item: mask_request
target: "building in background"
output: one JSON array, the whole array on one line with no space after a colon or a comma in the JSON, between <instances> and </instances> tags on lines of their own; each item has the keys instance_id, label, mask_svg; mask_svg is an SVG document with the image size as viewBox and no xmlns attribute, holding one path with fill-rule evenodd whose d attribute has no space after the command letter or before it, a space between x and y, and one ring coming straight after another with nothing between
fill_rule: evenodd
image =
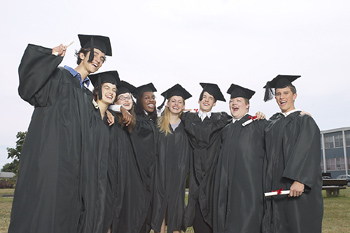
<instances>
[{"instance_id":1,"label":"building in background","mask_svg":"<svg viewBox=\"0 0 350 233\"><path fill-rule=\"evenodd\" d=\"M323 173L330 173L332 178L336 178L340 175L346 175L350 174L349 170L350 166L350 127L345 127L343 128L333 129L329 130L321 131L321 150L322 148L321 168Z\"/></svg>"}]
</instances>

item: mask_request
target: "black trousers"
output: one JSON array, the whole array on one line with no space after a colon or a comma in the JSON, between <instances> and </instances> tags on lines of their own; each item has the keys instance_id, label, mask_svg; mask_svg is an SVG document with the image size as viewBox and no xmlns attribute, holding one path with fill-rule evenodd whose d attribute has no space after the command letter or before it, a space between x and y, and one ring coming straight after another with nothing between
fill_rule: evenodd
<instances>
[{"instance_id":1,"label":"black trousers","mask_svg":"<svg viewBox=\"0 0 350 233\"><path fill-rule=\"evenodd\" d=\"M212 233L213 231L211 227L209 225L204 219L201 211L200 208L199 202L197 202L196 205L195 211L195 215L193 223L193 228L195 233Z\"/></svg>"}]
</instances>

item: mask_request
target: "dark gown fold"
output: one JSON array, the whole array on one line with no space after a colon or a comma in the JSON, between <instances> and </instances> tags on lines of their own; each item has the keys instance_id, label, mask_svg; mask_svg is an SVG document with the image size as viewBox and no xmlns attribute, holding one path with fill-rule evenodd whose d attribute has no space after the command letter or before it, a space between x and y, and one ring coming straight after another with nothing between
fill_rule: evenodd
<instances>
[{"instance_id":1,"label":"dark gown fold","mask_svg":"<svg viewBox=\"0 0 350 233\"><path fill-rule=\"evenodd\" d=\"M292 198L285 195L270 197L266 197L266 210L263 220L263 232L269 233L274 232L299 233L320 233L322 228L323 208L322 185L322 180L320 164L321 157L320 136L320 131L314 120L309 115L300 115L300 111L296 111L286 117L282 114L278 113L271 117L270 122L265 131L267 161L266 165L266 192L282 189L289 190L294 181L298 181L305 184L305 191L299 198Z\"/></svg>"},{"instance_id":2,"label":"dark gown fold","mask_svg":"<svg viewBox=\"0 0 350 233\"><path fill-rule=\"evenodd\" d=\"M264 197L263 188L263 166L265 153L264 130L266 124L265 120L257 120L245 126L241 124L249 120L250 115L245 115L242 119L228 125L223 129L222 136L222 141L219 159L216 172L214 192L214 209L213 232L218 233L260 233L263 213L263 201Z\"/></svg>"},{"instance_id":3,"label":"dark gown fold","mask_svg":"<svg viewBox=\"0 0 350 233\"><path fill-rule=\"evenodd\" d=\"M183 221L186 206L185 202L186 180L186 176L189 174L190 158L192 151L186 132L182 123L181 122L174 132L169 125L172 134L158 133L158 139L157 160L155 169L154 188L152 206L152 229L160 233L162 222L166 214L167 224L167 231L172 232L175 230L179 230L186 231L186 221Z\"/></svg>"},{"instance_id":4,"label":"dark gown fold","mask_svg":"<svg viewBox=\"0 0 350 233\"><path fill-rule=\"evenodd\" d=\"M105 207L105 226L103 232L107 232L108 228L112 225L112 233L131 233L138 232L143 222L141 220L144 216L144 212L149 203L148 203L146 198L147 194L141 179L140 173L136 164L136 160L130 139L129 132L123 127L117 123L116 123L110 127L110 156L108 166L108 176L107 195ZM115 121L118 122L118 117L115 115Z\"/></svg>"},{"instance_id":5,"label":"dark gown fold","mask_svg":"<svg viewBox=\"0 0 350 233\"><path fill-rule=\"evenodd\" d=\"M97 137L92 135L105 135L103 127L99 127L100 123L95 119L91 92L85 88L81 88L79 80L71 75L69 71L58 66L63 57L51 55L51 49L29 44L19 65L19 95L26 101L35 107L22 150L18 178L13 202L9 232L42 233L53 232L57 233L68 232L75 233L85 229L84 233L94 231L102 217L93 219L91 211L101 210L100 202L103 198L103 184L105 177L102 170L106 162L105 145L105 136ZM87 195L86 191L91 190L93 184L97 193ZM88 173L99 175L91 180ZM94 143L104 148L93 147ZM98 200L89 195L98 196ZM93 222L86 225L86 221Z\"/></svg>"},{"instance_id":6,"label":"dark gown fold","mask_svg":"<svg viewBox=\"0 0 350 233\"><path fill-rule=\"evenodd\" d=\"M212 227L212 216L214 180L219 153L221 138L221 130L230 122L231 118L226 112L218 113L212 113L210 118L206 117L203 122L202 122L197 113L186 112L182 114L181 119L185 127L185 130L188 134L193 151L191 166L191 169L193 173L193 177L190 181L190 189L189 200L190 202L199 203L201 212L205 221ZM188 219L188 221L191 226L195 213L195 205L188 207L184 216Z\"/></svg>"},{"instance_id":7,"label":"dark gown fold","mask_svg":"<svg viewBox=\"0 0 350 233\"><path fill-rule=\"evenodd\" d=\"M154 169L156 159L157 137L157 131L155 123L151 119L146 116L136 116L136 124L133 131L130 135L130 137L136 160L137 168L139 172L145 193L144 197L146 202L145 206L140 207L142 212L141 219L136 219L138 227L141 224L139 231L140 230L149 232L151 228L151 217L152 213L151 204L151 200L153 187ZM139 221L142 222L139 225Z\"/></svg>"}]
</instances>

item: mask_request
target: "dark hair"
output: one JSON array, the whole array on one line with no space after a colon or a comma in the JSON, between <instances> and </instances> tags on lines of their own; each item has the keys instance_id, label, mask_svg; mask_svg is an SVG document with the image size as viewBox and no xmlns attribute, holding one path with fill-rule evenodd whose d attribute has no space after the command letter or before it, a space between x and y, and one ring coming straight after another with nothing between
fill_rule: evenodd
<instances>
[{"instance_id":1,"label":"dark hair","mask_svg":"<svg viewBox=\"0 0 350 233\"><path fill-rule=\"evenodd\" d=\"M145 117L146 116L145 111L142 104L141 97L142 96L137 96L136 100L135 111L136 115L139 116ZM152 121L156 122L157 118L157 110L155 105L154 110L154 111L148 115L148 116Z\"/></svg>"},{"instance_id":2,"label":"dark hair","mask_svg":"<svg viewBox=\"0 0 350 233\"><path fill-rule=\"evenodd\" d=\"M93 96L93 98L96 102L98 98L97 98L99 94L99 86L96 85L93 90L92 92Z\"/></svg>"},{"instance_id":3,"label":"dark hair","mask_svg":"<svg viewBox=\"0 0 350 233\"><path fill-rule=\"evenodd\" d=\"M87 53L90 52L90 48L81 48L80 50L75 52L75 56L77 57L77 63L79 66L82 60L80 57L80 53L83 53L86 57L87 55Z\"/></svg>"},{"instance_id":4,"label":"dark hair","mask_svg":"<svg viewBox=\"0 0 350 233\"><path fill-rule=\"evenodd\" d=\"M202 101L204 93L205 92L207 92L209 95L210 93L205 90L202 90L201 94L200 95L199 100ZM214 101L215 104L216 102L217 101L215 97L213 95Z\"/></svg>"}]
</instances>

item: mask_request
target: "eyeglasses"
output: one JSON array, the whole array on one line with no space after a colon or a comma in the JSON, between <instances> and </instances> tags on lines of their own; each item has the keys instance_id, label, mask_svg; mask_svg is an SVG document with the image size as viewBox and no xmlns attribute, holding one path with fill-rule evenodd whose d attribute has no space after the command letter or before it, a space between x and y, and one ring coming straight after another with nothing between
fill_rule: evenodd
<instances>
[{"instance_id":1,"label":"eyeglasses","mask_svg":"<svg viewBox=\"0 0 350 233\"><path fill-rule=\"evenodd\" d=\"M126 96L120 96L119 95L118 100L131 100L131 97L129 96L124 97Z\"/></svg>"}]
</instances>

